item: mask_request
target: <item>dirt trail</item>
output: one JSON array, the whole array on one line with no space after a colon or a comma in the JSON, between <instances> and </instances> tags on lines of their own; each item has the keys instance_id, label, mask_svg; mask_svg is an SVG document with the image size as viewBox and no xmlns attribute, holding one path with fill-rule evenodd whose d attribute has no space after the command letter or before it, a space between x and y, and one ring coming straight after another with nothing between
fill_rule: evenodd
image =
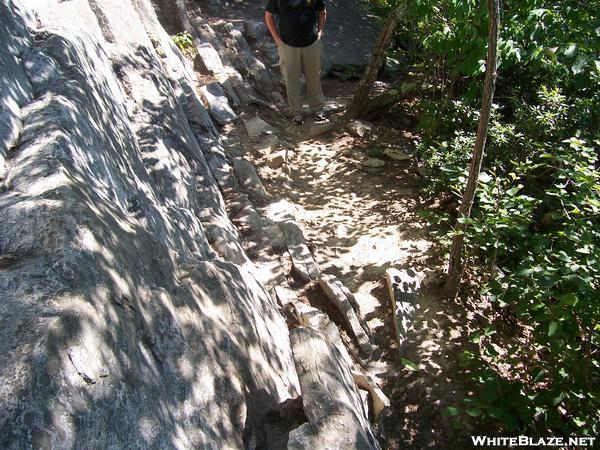
<instances>
[{"instance_id":1,"label":"dirt trail","mask_svg":"<svg viewBox=\"0 0 600 450\"><path fill-rule=\"evenodd\" d=\"M441 263L432 256L433 243L428 238L428 231L420 213L436 207L421 191L422 182L415 159L396 161L383 157L386 167L366 170L361 163L386 148L395 148L411 155L419 137L407 127L394 128L396 123L408 123L401 111L388 116L375 126L375 135L368 139L354 136L345 131L330 132L313 139L308 138L316 127L310 118L300 128L290 124L276 106L246 109L240 116L247 118L257 115L281 131L282 138L278 149L287 148L287 165L274 169L268 166L269 150L257 150L256 141L249 141L241 126L226 129L230 142L229 157L243 157L255 165L266 189L272 197L285 199L293 205L296 219L300 224L321 272L333 274L355 295L372 330L379 351L367 365L392 403L376 423L382 448L435 448L446 449L471 447L469 436L472 427L466 419L459 430L453 429L451 420L443 417L442 412L446 407L458 405L466 397L467 387L460 369L459 358L469 332L462 324L468 323L462 308L443 299L435 282L428 286L407 338L399 350L395 336L392 311L385 281L385 270L391 267L432 272ZM324 90L333 121L351 98L357 83L325 78ZM327 312L344 332L344 324L327 305L317 284L305 284L289 279L301 299ZM402 357L418 364L418 370L411 370L402 363ZM230 9L223 16L230 20L236 18L235 9ZM347 346L354 346L347 333L342 333Z\"/></svg>"},{"instance_id":2,"label":"dirt trail","mask_svg":"<svg viewBox=\"0 0 600 450\"><path fill-rule=\"evenodd\" d=\"M244 157L255 164L267 190L273 197L286 199L294 205L295 214L318 264L323 272L336 275L356 296L373 332L380 354L368 364L370 372L376 376L392 405L378 422L382 448L463 448L468 442L469 423L460 431L453 430L451 421L442 417L444 407L458 404L466 392L458 361L464 338L469 333L460 325L466 321L460 308L442 299L435 282L429 286L407 340L399 351L395 335L389 297L385 283L385 270L391 267L431 271L435 261L430 254L434 243L428 240L428 232L420 213L434 207L420 190L421 182L414 160L395 161L385 157L386 166L380 170L364 169L361 164L373 151L389 147L411 153L418 138L412 131L376 125L376 136L368 140L340 131L305 140L298 136L309 135L314 126L310 119L301 127L295 127L271 108L255 111L265 120L282 130L284 138L290 145L287 165L277 169L268 167L269 152L256 150L252 143L246 143ZM329 105L342 105L349 101L356 84L328 79L323 82ZM326 311L343 330L343 324L329 308L318 285L296 283L303 300ZM413 371L402 365L401 357L419 363L419 370ZM350 347L354 344L345 334L345 341Z\"/></svg>"}]
</instances>

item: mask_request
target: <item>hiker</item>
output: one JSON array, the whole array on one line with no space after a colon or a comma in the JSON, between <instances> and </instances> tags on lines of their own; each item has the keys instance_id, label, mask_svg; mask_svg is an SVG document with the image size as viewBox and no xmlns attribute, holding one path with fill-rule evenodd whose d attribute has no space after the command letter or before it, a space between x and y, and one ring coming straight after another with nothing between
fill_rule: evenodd
<instances>
[{"instance_id":1,"label":"hiker","mask_svg":"<svg viewBox=\"0 0 600 450\"><path fill-rule=\"evenodd\" d=\"M303 72L306 83L308 102L315 121L320 122L326 120L323 112L324 98L321 86L321 58L323 46L321 40L326 18L326 12L323 0L269 0L265 9L265 22L277 46L282 74L285 82L288 102L293 123L300 126L303 122L303 114L300 90L300 77Z\"/></svg>"}]
</instances>

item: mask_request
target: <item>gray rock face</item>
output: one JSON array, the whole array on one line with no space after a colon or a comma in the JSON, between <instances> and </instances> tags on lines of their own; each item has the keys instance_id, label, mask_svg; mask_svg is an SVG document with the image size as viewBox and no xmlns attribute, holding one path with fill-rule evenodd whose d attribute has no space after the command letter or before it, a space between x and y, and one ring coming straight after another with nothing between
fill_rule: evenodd
<instances>
[{"instance_id":1,"label":"gray rock face","mask_svg":"<svg viewBox=\"0 0 600 450\"><path fill-rule=\"evenodd\" d=\"M337 310L341 313L347 326L352 332L360 349L362 356L366 358L370 357L373 351L373 347L369 338L370 331L366 322L360 320L352 304L347 295L347 291L338 279L331 275L324 274L319 277L319 284L325 293L326 296Z\"/></svg>"},{"instance_id":2,"label":"gray rock face","mask_svg":"<svg viewBox=\"0 0 600 450\"><path fill-rule=\"evenodd\" d=\"M306 423L295 429L290 432L287 447L288 450L308 450L317 448L317 444L315 435L312 431L309 423Z\"/></svg>"},{"instance_id":3,"label":"gray rock face","mask_svg":"<svg viewBox=\"0 0 600 450\"><path fill-rule=\"evenodd\" d=\"M356 0L329 0L325 2L328 13L327 23L323 37L324 47L324 71L328 72L333 65L346 65L363 66L367 65L378 35L379 27L369 14L364 1ZM252 20L263 23L265 2L255 1L235 2L220 0L211 0L210 9L214 11L217 17L243 17L247 20Z\"/></svg>"},{"instance_id":4,"label":"gray rock face","mask_svg":"<svg viewBox=\"0 0 600 450\"><path fill-rule=\"evenodd\" d=\"M194 90L193 71L159 23L149 0L70 1L44 0L33 2L7 0L0 5L1 93L3 101L1 139L5 186L0 198L0 448L244 448L246 437L266 434L267 416L284 402L300 394L286 326L272 299L257 281L227 213L213 171L223 159L220 137ZM163 49L159 58L149 32Z\"/></svg>"},{"instance_id":5,"label":"gray rock face","mask_svg":"<svg viewBox=\"0 0 600 450\"><path fill-rule=\"evenodd\" d=\"M269 74L264 64L258 59L254 55L241 31L237 30L231 23L223 23L216 26L216 29L219 33L228 50L227 54L236 70L247 80L251 80L258 91L268 97L273 90L273 84Z\"/></svg>"},{"instance_id":6,"label":"gray rock face","mask_svg":"<svg viewBox=\"0 0 600 450\"><path fill-rule=\"evenodd\" d=\"M260 41L269 33L267 27L265 23L261 21L245 21L243 28L243 33L246 39L254 41Z\"/></svg>"},{"instance_id":7,"label":"gray rock face","mask_svg":"<svg viewBox=\"0 0 600 450\"><path fill-rule=\"evenodd\" d=\"M256 197L258 200L263 201L268 199L268 195L262 184L258 175L255 169L251 164L244 160L235 160L234 165L236 174L242 185L248 193Z\"/></svg>"},{"instance_id":8,"label":"gray rock face","mask_svg":"<svg viewBox=\"0 0 600 450\"><path fill-rule=\"evenodd\" d=\"M17 6L3 2L0 6L0 42L8 44L0 46L0 177L0 181L5 177L6 169L6 160L9 152L15 144L22 130L22 117L21 108L33 95L32 87L21 65L18 60L18 56L31 45L33 38L27 26L33 25L33 19L29 14L25 14L22 8L18 10L19 16L13 14L10 8L17 8Z\"/></svg>"},{"instance_id":9,"label":"gray rock face","mask_svg":"<svg viewBox=\"0 0 600 450\"><path fill-rule=\"evenodd\" d=\"M213 82L201 87L201 92L202 96L209 106L209 111L212 117L218 122L223 125L230 123L236 120L237 116L230 106L227 98L222 88L219 83Z\"/></svg>"},{"instance_id":10,"label":"gray rock face","mask_svg":"<svg viewBox=\"0 0 600 450\"><path fill-rule=\"evenodd\" d=\"M303 448L304 443L315 442L314 449L348 449L367 450L378 449L379 447L363 414L362 401L349 369L341 355L335 347L327 342L319 333L309 328L299 327L291 330L290 335L294 357L301 386L304 409L310 425L310 430L314 436L314 442L311 435L306 435L307 427L294 434L294 448Z\"/></svg>"}]
</instances>

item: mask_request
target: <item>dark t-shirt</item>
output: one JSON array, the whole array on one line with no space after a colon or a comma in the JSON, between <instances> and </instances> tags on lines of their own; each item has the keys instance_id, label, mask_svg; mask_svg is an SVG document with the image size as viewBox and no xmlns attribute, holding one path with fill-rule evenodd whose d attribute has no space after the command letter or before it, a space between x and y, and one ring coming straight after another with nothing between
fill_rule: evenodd
<instances>
[{"instance_id":1,"label":"dark t-shirt","mask_svg":"<svg viewBox=\"0 0 600 450\"><path fill-rule=\"evenodd\" d=\"M314 43L317 39L318 15L317 11L325 10L324 0L268 0L265 10L277 16L280 36L283 42L289 46L298 47L305 47Z\"/></svg>"}]
</instances>

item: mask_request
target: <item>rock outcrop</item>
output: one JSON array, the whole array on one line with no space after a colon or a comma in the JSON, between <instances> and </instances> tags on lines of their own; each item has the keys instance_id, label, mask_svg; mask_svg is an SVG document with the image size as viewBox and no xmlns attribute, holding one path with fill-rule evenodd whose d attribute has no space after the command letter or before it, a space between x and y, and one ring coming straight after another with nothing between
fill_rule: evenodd
<instances>
[{"instance_id":1,"label":"rock outcrop","mask_svg":"<svg viewBox=\"0 0 600 450\"><path fill-rule=\"evenodd\" d=\"M265 33L264 26L211 25L192 2L184 0L6 0L0 3L0 324L0 448L162 448L256 449L311 448L378 448L356 383L374 395L377 386L355 369L335 325L319 310L303 308L285 279L293 267L305 283L316 282L320 274L300 228L289 211L268 195L251 163L226 155L227 137L220 134L220 127L251 131L269 124L238 120L246 105L261 105L280 97L264 63L254 56L243 35L258 41ZM184 32L191 36L194 48L181 52L171 36ZM268 147L278 146L277 128L261 128L258 134L267 133ZM243 233L251 233L260 245L248 249ZM327 391L340 388L344 396L329 399ZM292 304L300 312L284 320ZM386 404L372 400L378 411ZM352 436L337 432L352 429Z\"/></svg>"},{"instance_id":2,"label":"rock outcrop","mask_svg":"<svg viewBox=\"0 0 600 450\"><path fill-rule=\"evenodd\" d=\"M194 89L194 72L159 22L150 1L42 0L34 2L8 0L0 4L1 99L0 162L3 189L0 198L0 448L241 448L264 438L266 426L284 402L299 396L299 386L290 347L287 327L270 296L254 278L252 266L225 211L223 198L212 171L225 162L219 135Z\"/></svg>"}]
</instances>

